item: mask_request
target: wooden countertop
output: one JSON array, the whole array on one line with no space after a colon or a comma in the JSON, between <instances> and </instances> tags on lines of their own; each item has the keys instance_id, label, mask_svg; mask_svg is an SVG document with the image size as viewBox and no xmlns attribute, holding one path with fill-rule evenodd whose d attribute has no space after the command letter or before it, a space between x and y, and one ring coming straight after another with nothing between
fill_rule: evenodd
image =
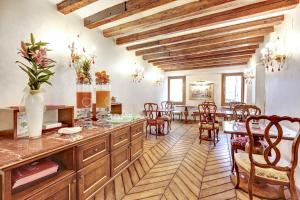
<instances>
[{"instance_id":1,"label":"wooden countertop","mask_svg":"<svg viewBox=\"0 0 300 200\"><path fill-rule=\"evenodd\" d=\"M22 163L29 161L33 159L38 159L41 157L49 155L77 145L83 143L96 137L103 137L110 134L113 131L141 122L145 121L145 119L139 119L132 122L115 125L113 125L109 128L99 127L94 127L90 129L84 129L81 133L73 135L64 135L62 136L56 133L49 135L44 135L38 139L30 139L26 138L14 140L10 139L0 139L0 170L5 170L19 165Z\"/></svg>"}]
</instances>

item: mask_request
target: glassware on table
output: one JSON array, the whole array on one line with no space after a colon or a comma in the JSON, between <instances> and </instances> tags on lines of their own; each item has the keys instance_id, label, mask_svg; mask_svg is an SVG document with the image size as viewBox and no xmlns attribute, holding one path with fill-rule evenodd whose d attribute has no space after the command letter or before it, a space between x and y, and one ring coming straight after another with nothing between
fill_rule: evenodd
<instances>
[{"instance_id":1,"label":"glassware on table","mask_svg":"<svg viewBox=\"0 0 300 200\"><path fill-rule=\"evenodd\" d=\"M77 113L78 125L82 127L88 127L92 126L92 88L90 84L77 84L76 90L77 88L76 97Z\"/></svg>"},{"instance_id":2,"label":"glassware on table","mask_svg":"<svg viewBox=\"0 0 300 200\"><path fill-rule=\"evenodd\" d=\"M96 112L97 122L101 124L104 123L105 119L109 118L111 109L111 87L109 83L104 83L106 84L96 84Z\"/></svg>"}]
</instances>

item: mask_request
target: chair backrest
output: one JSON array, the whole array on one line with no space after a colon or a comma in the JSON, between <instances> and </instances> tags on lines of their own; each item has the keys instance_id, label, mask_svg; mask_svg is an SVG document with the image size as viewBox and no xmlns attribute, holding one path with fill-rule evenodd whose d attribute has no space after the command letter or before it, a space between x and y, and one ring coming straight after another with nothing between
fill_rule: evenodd
<instances>
[{"instance_id":1,"label":"chair backrest","mask_svg":"<svg viewBox=\"0 0 300 200\"><path fill-rule=\"evenodd\" d=\"M230 110L233 110L235 106L240 105L245 105L245 103L241 102L230 102L228 103Z\"/></svg>"},{"instance_id":2,"label":"chair backrest","mask_svg":"<svg viewBox=\"0 0 300 200\"><path fill-rule=\"evenodd\" d=\"M247 117L251 116L250 115L248 108L248 106L244 104L238 104L240 105L235 105L233 109L233 118L235 121L239 121L244 122L246 121Z\"/></svg>"},{"instance_id":3,"label":"chair backrest","mask_svg":"<svg viewBox=\"0 0 300 200\"><path fill-rule=\"evenodd\" d=\"M165 110L169 110L174 109L174 106L172 102L168 101L162 101L161 104L161 108Z\"/></svg>"},{"instance_id":4,"label":"chair backrest","mask_svg":"<svg viewBox=\"0 0 300 200\"><path fill-rule=\"evenodd\" d=\"M251 169L253 170L255 166L263 168L272 168L276 170L288 172L288 176L294 176L294 172L298 162L298 152L300 140L300 118L296 118L275 116L250 116L246 121L246 127L249 138L249 157L251 164ZM293 141L291 149L291 161L284 166L278 164L281 159L281 155L280 151L278 147L282 141L283 131L282 127L280 123L295 123L299 128L298 132L296 136ZM267 143L267 147L265 149L263 153L264 160L265 162L254 160L253 156L254 148L254 141L253 134L250 127L253 121L263 121L266 123L266 127L264 129L264 137ZM273 133L277 133L277 137L270 138L271 130ZM272 150L272 157L269 156ZM272 130L273 127L276 130Z\"/></svg>"},{"instance_id":5,"label":"chair backrest","mask_svg":"<svg viewBox=\"0 0 300 200\"><path fill-rule=\"evenodd\" d=\"M213 124L216 120L216 116L217 106L213 104L209 104L206 103L198 105L198 109L200 114L200 122L208 123L212 122Z\"/></svg>"},{"instance_id":6,"label":"chair backrest","mask_svg":"<svg viewBox=\"0 0 300 200\"><path fill-rule=\"evenodd\" d=\"M261 109L255 105L247 105L247 108L250 115L256 115L254 116L261 115Z\"/></svg>"},{"instance_id":7,"label":"chair backrest","mask_svg":"<svg viewBox=\"0 0 300 200\"><path fill-rule=\"evenodd\" d=\"M201 104L204 105L216 105L214 101L205 101Z\"/></svg>"},{"instance_id":8,"label":"chair backrest","mask_svg":"<svg viewBox=\"0 0 300 200\"><path fill-rule=\"evenodd\" d=\"M159 107L158 108L158 104L154 103L144 103L144 110L145 114L148 119L156 119L157 115L157 111Z\"/></svg>"}]
</instances>

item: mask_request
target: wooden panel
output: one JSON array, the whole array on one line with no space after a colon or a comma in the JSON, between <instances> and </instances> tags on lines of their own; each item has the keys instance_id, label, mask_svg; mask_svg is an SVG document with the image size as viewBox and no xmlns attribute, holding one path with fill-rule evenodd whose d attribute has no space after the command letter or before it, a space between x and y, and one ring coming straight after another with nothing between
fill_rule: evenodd
<instances>
[{"instance_id":1,"label":"wooden panel","mask_svg":"<svg viewBox=\"0 0 300 200\"><path fill-rule=\"evenodd\" d=\"M108 154L109 152L109 135L103 138L96 138L96 139L85 144L81 145L76 148L77 154L77 165L78 169L80 169L90 164L104 156Z\"/></svg>"},{"instance_id":2,"label":"wooden panel","mask_svg":"<svg viewBox=\"0 0 300 200\"><path fill-rule=\"evenodd\" d=\"M142 154L143 150L143 140L144 142L143 138L145 137L142 137L138 138L132 141L131 144L131 152L130 150L131 156L131 160L133 160L140 156Z\"/></svg>"},{"instance_id":3,"label":"wooden panel","mask_svg":"<svg viewBox=\"0 0 300 200\"><path fill-rule=\"evenodd\" d=\"M168 25L146 31L118 38L117 41L118 44L123 44L140 40L149 38L160 35L173 33L190 29L198 27L198 28L214 24L223 23L235 19L235 20L240 19L251 16L256 16L270 13L274 13L276 11L286 10L295 7L299 2L299 0L270 0L266 1L260 2L234 9L218 13L188 20Z\"/></svg>"},{"instance_id":4,"label":"wooden panel","mask_svg":"<svg viewBox=\"0 0 300 200\"><path fill-rule=\"evenodd\" d=\"M281 16L268 18L260 20L253 21L239 24L213 29L183 35L157 40L130 46L127 47L127 50L133 50L150 47L154 46L158 46L168 44L179 42L186 41L199 38L203 38L201 39L207 38L225 35L246 30L252 30L254 29L268 27L273 26L279 24L284 20L284 16L282 14Z\"/></svg>"},{"instance_id":5,"label":"wooden panel","mask_svg":"<svg viewBox=\"0 0 300 200\"><path fill-rule=\"evenodd\" d=\"M225 67L230 66L242 66L247 64L247 62L241 62L243 63L238 63L222 64L214 65L204 66L200 66L194 65L196 66L183 67L179 67L167 68L163 70L165 71L171 71L188 70L200 69L211 68Z\"/></svg>"},{"instance_id":6,"label":"wooden panel","mask_svg":"<svg viewBox=\"0 0 300 200\"><path fill-rule=\"evenodd\" d=\"M101 25L113 22L120 19L148 10L153 8L158 7L171 2L176 1L174 0L129 0L127 1L122 3L106 9L90 16L85 18L84 21L84 25L88 28L94 28Z\"/></svg>"},{"instance_id":7,"label":"wooden panel","mask_svg":"<svg viewBox=\"0 0 300 200\"><path fill-rule=\"evenodd\" d=\"M77 175L78 187L78 199L85 199L87 198L95 192L105 183L109 180L110 176L110 157L111 156L107 155L100 159L99 159L86 167L78 171Z\"/></svg>"},{"instance_id":8,"label":"wooden panel","mask_svg":"<svg viewBox=\"0 0 300 200\"><path fill-rule=\"evenodd\" d=\"M72 12L85 6L97 1L98 0L65 0L58 4L57 3L57 7L58 11L59 11L64 14L68 14Z\"/></svg>"},{"instance_id":9,"label":"wooden panel","mask_svg":"<svg viewBox=\"0 0 300 200\"><path fill-rule=\"evenodd\" d=\"M112 133L111 134L111 149L112 151L124 145L129 144L130 140L130 127L126 127L118 130Z\"/></svg>"},{"instance_id":10,"label":"wooden panel","mask_svg":"<svg viewBox=\"0 0 300 200\"><path fill-rule=\"evenodd\" d=\"M170 9L164 10L161 12L148 16L132 21L115 26L107 29L103 30L103 35L106 37L111 37L127 33L133 30L137 31L137 28L141 28L149 26L160 23L165 20L177 19L180 17L184 17L192 15L195 15L201 12L202 14L205 13L206 9L214 7L215 12L219 11L219 10L216 6L227 3L232 1L234 0L211 0L209 1L200 1L188 3L180 6L175 7Z\"/></svg>"},{"instance_id":11,"label":"wooden panel","mask_svg":"<svg viewBox=\"0 0 300 200\"><path fill-rule=\"evenodd\" d=\"M152 54L146 55L143 56L143 59L146 60L161 58L168 57L175 57L181 55L186 55L196 53L207 52L229 48L237 47L248 46L258 44L264 41L264 37L254 37L256 38L245 39L227 42L222 43L220 44L216 44L204 46L196 47L185 49L178 50L174 51L168 51L161 53Z\"/></svg>"},{"instance_id":12,"label":"wooden panel","mask_svg":"<svg viewBox=\"0 0 300 200\"><path fill-rule=\"evenodd\" d=\"M113 176L119 172L126 166L130 163L130 145L128 144L126 145L125 145L112 152L111 153L111 175Z\"/></svg>"},{"instance_id":13,"label":"wooden panel","mask_svg":"<svg viewBox=\"0 0 300 200\"><path fill-rule=\"evenodd\" d=\"M265 36L265 35L274 31L274 27L265 27L267 28L260 29L256 29L254 30L235 33L220 37L214 37L207 39L198 39L186 42L183 42L169 45L152 48L136 51L136 55L142 55L161 52L176 50L189 48L197 46L206 46L214 44L223 43L232 41L261 36Z\"/></svg>"},{"instance_id":14,"label":"wooden panel","mask_svg":"<svg viewBox=\"0 0 300 200\"><path fill-rule=\"evenodd\" d=\"M132 141L137 138L143 135L144 131L144 123L137 123L139 124L135 124L131 126L131 141Z\"/></svg>"}]
</instances>

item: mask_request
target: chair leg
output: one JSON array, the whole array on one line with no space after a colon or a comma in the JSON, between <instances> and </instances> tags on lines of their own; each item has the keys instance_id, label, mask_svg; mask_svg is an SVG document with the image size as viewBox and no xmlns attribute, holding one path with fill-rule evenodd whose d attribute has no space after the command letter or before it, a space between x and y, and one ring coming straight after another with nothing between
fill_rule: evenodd
<instances>
[{"instance_id":1,"label":"chair leg","mask_svg":"<svg viewBox=\"0 0 300 200\"><path fill-rule=\"evenodd\" d=\"M201 145L202 137L202 130L203 129L199 128L199 134L200 134L199 138L200 142L199 142Z\"/></svg>"},{"instance_id":2,"label":"chair leg","mask_svg":"<svg viewBox=\"0 0 300 200\"><path fill-rule=\"evenodd\" d=\"M156 139L157 139L159 127L160 126L156 125Z\"/></svg>"},{"instance_id":3,"label":"chair leg","mask_svg":"<svg viewBox=\"0 0 300 200\"><path fill-rule=\"evenodd\" d=\"M240 175L239 171L238 166L235 161L234 167L235 165L236 177L236 182L235 189L239 189L240 179Z\"/></svg>"},{"instance_id":4,"label":"chair leg","mask_svg":"<svg viewBox=\"0 0 300 200\"><path fill-rule=\"evenodd\" d=\"M217 131L213 130L213 140L214 148L216 145L216 132Z\"/></svg>"},{"instance_id":5,"label":"chair leg","mask_svg":"<svg viewBox=\"0 0 300 200\"><path fill-rule=\"evenodd\" d=\"M290 184L289 188L291 195L291 200L297 200L298 199L297 194L295 183L295 181L292 177L292 180L290 180Z\"/></svg>"},{"instance_id":6,"label":"chair leg","mask_svg":"<svg viewBox=\"0 0 300 200\"><path fill-rule=\"evenodd\" d=\"M233 174L235 164L234 157L234 149L231 145L231 149L232 163L232 170L231 170Z\"/></svg>"},{"instance_id":7,"label":"chair leg","mask_svg":"<svg viewBox=\"0 0 300 200\"><path fill-rule=\"evenodd\" d=\"M219 129L217 129L217 141L219 141Z\"/></svg>"},{"instance_id":8,"label":"chair leg","mask_svg":"<svg viewBox=\"0 0 300 200\"><path fill-rule=\"evenodd\" d=\"M254 174L250 174L252 173L250 172L248 183L248 190L249 200L253 200L253 186L254 178Z\"/></svg>"}]
</instances>

